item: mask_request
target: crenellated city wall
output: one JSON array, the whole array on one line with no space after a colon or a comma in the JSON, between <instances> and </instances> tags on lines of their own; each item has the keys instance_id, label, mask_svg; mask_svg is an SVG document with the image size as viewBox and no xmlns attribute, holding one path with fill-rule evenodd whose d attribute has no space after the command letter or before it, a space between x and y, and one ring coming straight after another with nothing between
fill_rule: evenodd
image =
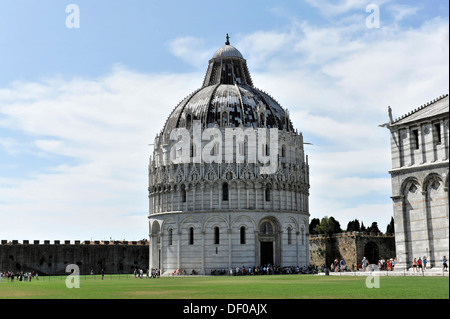
<instances>
[{"instance_id":1,"label":"crenellated city wall","mask_svg":"<svg viewBox=\"0 0 450 319\"><path fill-rule=\"evenodd\" d=\"M55 240L51 244L50 240L41 241L37 240L31 241L25 240L21 243L17 240L8 241L6 240L1 240L0 247L0 271L3 272L11 271L15 272L30 272L34 271L41 275L57 275L66 274L66 267L71 264L75 264L79 267L81 275L88 274L92 271L96 274L100 273L102 268L106 274L133 273L134 269L139 268L146 270L148 268L149 252L148 240L134 241L82 241L76 240L72 242L68 240L63 241Z\"/></svg>"},{"instance_id":2,"label":"crenellated city wall","mask_svg":"<svg viewBox=\"0 0 450 319\"><path fill-rule=\"evenodd\" d=\"M391 234L386 235L378 233L352 232L347 232L343 233L333 234L331 236L319 235L310 235L309 239L310 253L310 264L320 266L324 264L329 267L336 257L339 260L343 259L350 268L354 265L355 267L362 262L360 261L365 257L372 263L376 264L379 258L396 258L395 241L395 237Z\"/></svg>"}]
</instances>

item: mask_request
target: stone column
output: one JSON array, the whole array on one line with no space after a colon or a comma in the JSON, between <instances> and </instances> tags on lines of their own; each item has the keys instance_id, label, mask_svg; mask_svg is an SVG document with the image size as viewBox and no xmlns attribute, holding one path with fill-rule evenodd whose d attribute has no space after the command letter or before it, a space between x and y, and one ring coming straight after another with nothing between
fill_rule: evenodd
<instances>
[{"instance_id":1,"label":"stone column","mask_svg":"<svg viewBox=\"0 0 450 319\"><path fill-rule=\"evenodd\" d=\"M201 186L201 209L203 212L204 208L204 187L205 189L204 184L202 181Z\"/></svg>"},{"instance_id":2,"label":"stone column","mask_svg":"<svg viewBox=\"0 0 450 319\"><path fill-rule=\"evenodd\" d=\"M424 124L423 126L421 125L417 126L419 127L419 133L418 131L419 137L419 141L420 159L420 164L422 164L426 163L426 143L425 138L426 128L428 124Z\"/></svg>"},{"instance_id":3,"label":"stone column","mask_svg":"<svg viewBox=\"0 0 450 319\"><path fill-rule=\"evenodd\" d=\"M401 138L403 151L404 157L404 165L406 166L410 166L413 164L412 159L413 159L411 143L410 129L409 127L405 129L405 132L401 133Z\"/></svg>"},{"instance_id":4,"label":"stone column","mask_svg":"<svg viewBox=\"0 0 450 319\"><path fill-rule=\"evenodd\" d=\"M223 185L220 183L218 183L218 206L220 210L222 207L221 208L222 204L222 189Z\"/></svg>"},{"instance_id":5,"label":"stone column","mask_svg":"<svg viewBox=\"0 0 450 319\"><path fill-rule=\"evenodd\" d=\"M407 239L405 226L406 228L405 203L405 195L397 195L390 197L393 201L393 205L395 226L395 237L397 261L394 270L403 270L407 269L408 263L408 256L406 238Z\"/></svg>"},{"instance_id":6,"label":"stone column","mask_svg":"<svg viewBox=\"0 0 450 319\"><path fill-rule=\"evenodd\" d=\"M213 184L209 184L210 188L210 210L212 210L213 206L213 189L214 185Z\"/></svg>"},{"instance_id":7,"label":"stone column","mask_svg":"<svg viewBox=\"0 0 450 319\"><path fill-rule=\"evenodd\" d=\"M186 196L186 200L184 206L185 206L185 210L187 213L188 209L189 195L189 191L190 187L188 184L185 188Z\"/></svg>"},{"instance_id":8,"label":"stone column","mask_svg":"<svg viewBox=\"0 0 450 319\"><path fill-rule=\"evenodd\" d=\"M429 224L428 220L431 215L431 214L428 203L428 194L427 190L423 190L422 193L422 199L423 203L422 210L424 213L424 229L425 247L426 251L425 254L429 259L432 254L430 245L429 230ZM431 264L430 264L430 266L436 266Z\"/></svg>"},{"instance_id":9,"label":"stone column","mask_svg":"<svg viewBox=\"0 0 450 319\"><path fill-rule=\"evenodd\" d=\"M449 141L448 132L445 125L444 120L440 120L441 141L441 145L442 151L443 152L441 160L443 161L447 160L449 156L448 151L449 148L448 147ZM438 151L438 159L440 153ZM448 121L447 123L447 129L448 127Z\"/></svg>"},{"instance_id":10,"label":"stone column","mask_svg":"<svg viewBox=\"0 0 450 319\"><path fill-rule=\"evenodd\" d=\"M159 247L159 264L161 265L158 265L160 269L160 274L163 274L164 270L164 249L165 247L163 243L164 241L164 233L161 231L159 235L159 242L160 240Z\"/></svg>"},{"instance_id":11,"label":"stone column","mask_svg":"<svg viewBox=\"0 0 450 319\"><path fill-rule=\"evenodd\" d=\"M178 243L177 260L177 270L180 269L181 269L181 239L182 235L181 230L178 230L177 234L178 238Z\"/></svg>"},{"instance_id":12,"label":"stone column","mask_svg":"<svg viewBox=\"0 0 450 319\"><path fill-rule=\"evenodd\" d=\"M295 242L296 240L296 252L297 266L300 266L300 260L299 243L299 239L300 241L299 236L300 232L298 231L297 230L295 235L296 237ZM308 250L309 252L309 249Z\"/></svg>"},{"instance_id":13,"label":"stone column","mask_svg":"<svg viewBox=\"0 0 450 319\"><path fill-rule=\"evenodd\" d=\"M260 246L259 235L259 231L257 228L254 232L254 237L255 255L255 265L262 266L260 263L261 262L260 253Z\"/></svg>"},{"instance_id":14,"label":"stone column","mask_svg":"<svg viewBox=\"0 0 450 319\"><path fill-rule=\"evenodd\" d=\"M197 210L196 209L196 185L192 185L193 197L192 195L193 201L192 199L193 203L193 211Z\"/></svg>"},{"instance_id":15,"label":"stone column","mask_svg":"<svg viewBox=\"0 0 450 319\"><path fill-rule=\"evenodd\" d=\"M232 265L232 230L233 229L229 228L227 233L228 235L228 272Z\"/></svg>"},{"instance_id":16,"label":"stone column","mask_svg":"<svg viewBox=\"0 0 450 319\"><path fill-rule=\"evenodd\" d=\"M305 260L306 266L309 266L310 257L309 242L309 233L303 233L302 235L302 239L303 237L305 241L305 245L304 245L306 253L306 257Z\"/></svg>"},{"instance_id":17,"label":"stone column","mask_svg":"<svg viewBox=\"0 0 450 319\"><path fill-rule=\"evenodd\" d=\"M262 204L262 209L265 210L266 208L266 192L267 186L265 183L262 188L263 197L262 200L263 206Z\"/></svg>"},{"instance_id":18,"label":"stone column","mask_svg":"<svg viewBox=\"0 0 450 319\"><path fill-rule=\"evenodd\" d=\"M206 231L204 230L201 231L202 237L202 245L201 262L201 274L204 275L205 275L205 239Z\"/></svg>"},{"instance_id":19,"label":"stone column","mask_svg":"<svg viewBox=\"0 0 450 319\"><path fill-rule=\"evenodd\" d=\"M258 192L256 182L254 186L255 194L255 210L258 209L258 201L257 196L258 198Z\"/></svg>"},{"instance_id":20,"label":"stone column","mask_svg":"<svg viewBox=\"0 0 450 319\"><path fill-rule=\"evenodd\" d=\"M247 209L251 208L250 207L250 191L248 186L248 184L246 188L247 190L247 196L246 201L247 199Z\"/></svg>"},{"instance_id":21,"label":"stone column","mask_svg":"<svg viewBox=\"0 0 450 319\"><path fill-rule=\"evenodd\" d=\"M241 186L241 182L237 182L237 208L239 211L240 207L240 194Z\"/></svg>"}]
</instances>

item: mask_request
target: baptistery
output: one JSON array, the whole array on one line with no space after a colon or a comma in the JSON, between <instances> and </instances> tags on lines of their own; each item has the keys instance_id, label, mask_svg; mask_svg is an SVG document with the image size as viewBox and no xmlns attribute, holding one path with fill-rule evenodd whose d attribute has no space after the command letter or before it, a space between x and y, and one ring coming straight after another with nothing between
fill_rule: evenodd
<instances>
[{"instance_id":1,"label":"baptistery","mask_svg":"<svg viewBox=\"0 0 450 319\"><path fill-rule=\"evenodd\" d=\"M149 225L150 253L149 267L159 269L163 275L181 273L207 275L238 268L307 266L309 262L308 228L309 222L309 169L308 158L305 154L302 134L294 128L288 112L269 94L255 87L243 55L231 45L228 36L225 45L218 49L210 60L202 86L181 101L172 111L154 141L154 150L149 162Z\"/></svg>"}]
</instances>

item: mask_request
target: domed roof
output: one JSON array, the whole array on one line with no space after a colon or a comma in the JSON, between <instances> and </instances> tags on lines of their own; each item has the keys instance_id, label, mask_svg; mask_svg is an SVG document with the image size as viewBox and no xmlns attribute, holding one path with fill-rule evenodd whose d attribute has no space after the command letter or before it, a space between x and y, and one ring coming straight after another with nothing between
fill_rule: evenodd
<instances>
[{"instance_id":1,"label":"domed roof","mask_svg":"<svg viewBox=\"0 0 450 319\"><path fill-rule=\"evenodd\" d=\"M243 57L241 53L234 47L230 45L227 44L217 50L213 56L213 59L223 57L234 57L243 59Z\"/></svg>"},{"instance_id":2,"label":"domed roof","mask_svg":"<svg viewBox=\"0 0 450 319\"><path fill-rule=\"evenodd\" d=\"M229 36L224 47L219 48L210 61L202 87L188 96L176 106L167 120L162 133L169 135L174 128L191 127L193 121L199 120L204 128L216 126L222 127L258 127L277 128L281 130L293 131L293 127L286 110L281 107L277 101L268 94L254 87L246 61L238 50L229 44Z\"/></svg>"}]
</instances>

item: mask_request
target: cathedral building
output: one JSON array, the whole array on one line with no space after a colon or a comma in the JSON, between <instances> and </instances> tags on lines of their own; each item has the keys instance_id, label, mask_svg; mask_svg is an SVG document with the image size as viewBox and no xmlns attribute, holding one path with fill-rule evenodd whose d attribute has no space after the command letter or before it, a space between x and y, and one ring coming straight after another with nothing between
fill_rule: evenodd
<instances>
[{"instance_id":1,"label":"cathedral building","mask_svg":"<svg viewBox=\"0 0 450 319\"><path fill-rule=\"evenodd\" d=\"M287 266L307 266L309 262L308 226L309 222L309 172L308 159L304 152L302 135L294 128L287 111L269 94L255 87L243 55L231 45L227 35L227 43L217 50L209 62L202 86L185 98L173 109L161 131L157 134L149 166L149 234L150 238L149 267L160 269L162 274L170 274L179 270L209 275L213 271L266 265Z\"/></svg>"},{"instance_id":2,"label":"cathedral building","mask_svg":"<svg viewBox=\"0 0 450 319\"><path fill-rule=\"evenodd\" d=\"M392 111L389 107L389 123L384 125L390 130L392 165L390 172L392 180L392 193L397 261L396 269L407 269L411 267L414 259L426 257L428 261L427 267L442 267L442 258L449 255L449 122L449 95L443 95L429 102L397 119L392 119Z\"/></svg>"}]
</instances>

